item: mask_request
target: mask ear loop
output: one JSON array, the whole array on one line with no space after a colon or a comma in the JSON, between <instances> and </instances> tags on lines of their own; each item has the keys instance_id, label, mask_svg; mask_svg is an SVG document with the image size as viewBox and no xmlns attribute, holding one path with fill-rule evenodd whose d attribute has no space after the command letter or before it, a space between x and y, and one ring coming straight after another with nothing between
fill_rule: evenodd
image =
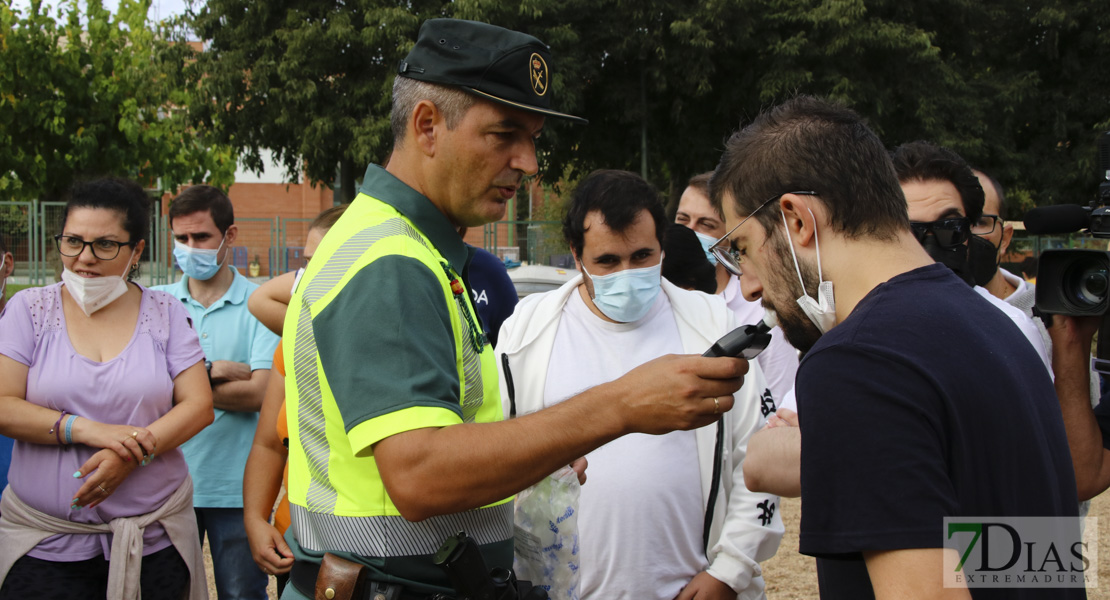
<instances>
[{"instance_id":1,"label":"mask ear loop","mask_svg":"<svg viewBox=\"0 0 1110 600\"><path fill-rule=\"evenodd\" d=\"M226 230L223 234L223 238L220 244L216 250L217 252L217 256L221 248L223 248L226 241ZM224 261L218 261L218 267L221 268L226 264L223 262L229 260L230 256L230 252L225 255Z\"/></svg>"},{"instance_id":2,"label":"mask ear loop","mask_svg":"<svg viewBox=\"0 0 1110 600\"><path fill-rule=\"evenodd\" d=\"M806 292L804 285L804 280L800 271L800 266L792 242L792 238L789 233L789 228L787 220L784 213L780 213L782 216L786 233L791 244L791 254L797 274L802 285L803 292L808 298L808 292ZM821 262L821 258L819 246L819 238L817 232L816 219L810 208L806 207L814 221L814 237L817 254L817 261L819 280L819 284L824 283Z\"/></svg>"},{"instance_id":3,"label":"mask ear loop","mask_svg":"<svg viewBox=\"0 0 1110 600\"><path fill-rule=\"evenodd\" d=\"M807 211L810 212L813 221L815 245L817 256L817 261L819 280L819 284L824 283L821 262L821 256L819 244L819 239L816 222L816 218L811 209L807 206Z\"/></svg>"}]
</instances>

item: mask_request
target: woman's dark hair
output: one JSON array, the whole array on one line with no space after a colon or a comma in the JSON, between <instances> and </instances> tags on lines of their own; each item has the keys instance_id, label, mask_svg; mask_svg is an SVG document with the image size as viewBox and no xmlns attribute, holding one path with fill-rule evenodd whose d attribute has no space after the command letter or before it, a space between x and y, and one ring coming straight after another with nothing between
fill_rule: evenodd
<instances>
[{"instance_id":1,"label":"woman's dark hair","mask_svg":"<svg viewBox=\"0 0 1110 600\"><path fill-rule=\"evenodd\" d=\"M318 214L310 224L308 230L318 229L329 230L338 221L349 205L350 204L341 204L343 205L334 206L325 210Z\"/></svg>"},{"instance_id":2,"label":"woman's dark hair","mask_svg":"<svg viewBox=\"0 0 1110 600\"><path fill-rule=\"evenodd\" d=\"M139 184L126 179L114 177L107 177L98 179L76 182L67 193L67 201L61 217L59 232L64 230L69 212L75 208L94 208L118 211L123 217L122 227L129 233L129 241L132 248L141 240L148 239L151 205L150 198Z\"/></svg>"}]
</instances>

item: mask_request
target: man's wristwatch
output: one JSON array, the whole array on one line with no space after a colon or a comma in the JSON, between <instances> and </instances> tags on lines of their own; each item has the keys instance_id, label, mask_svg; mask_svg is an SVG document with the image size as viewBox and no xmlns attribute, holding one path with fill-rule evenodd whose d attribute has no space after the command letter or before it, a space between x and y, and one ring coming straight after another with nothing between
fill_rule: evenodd
<instances>
[{"instance_id":1,"label":"man's wristwatch","mask_svg":"<svg viewBox=\"0 0 1110 600\"><path fill-rule=\"evenodd\" d=\"M213 364L212 361L205 360L204 364L208 377L210 385L212 384L212 368Z\"/></svg>"}]
</instances>

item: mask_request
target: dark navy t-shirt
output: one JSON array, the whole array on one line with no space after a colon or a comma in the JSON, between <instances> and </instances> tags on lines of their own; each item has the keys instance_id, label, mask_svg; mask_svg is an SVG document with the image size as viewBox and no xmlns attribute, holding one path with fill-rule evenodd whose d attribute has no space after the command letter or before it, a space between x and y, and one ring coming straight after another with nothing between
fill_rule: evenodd
<instances>
[{"instance_id":1,"label":"dark navy t-shirt","mask_svg":"<svg viewBox=\"0 0 1110 600\"><path fill-rule=\"evenodd\" d=\"M947 516L1077 516L1076 489L1066 436L1051 379L1034 349L1013 322L944 266L937 263L900 275L870 291L846 319L819 340L801 363L797 375L797 395L802 436L801 492L804 500L799 551L817 557L822 598L867 598L873 595L861 551L943 547L943 518ZM1083 590L971 589L974 598L1084 597Z\"/></svg>"},{"instance_id":2,"label":"dark navy t-shirt","mask_svg":"<svg viewBox=\"0 0 1110 600\"><path fill-rule=\"evenodd\" d=\"M512 314L518 301L517 293L503 262L494 255L480 248L476 248L468 268L467 280L471 290L475 307L481 318L484 329L491 344L496 346L496 339L502 323Z\"/></svg>"}]
</instances>

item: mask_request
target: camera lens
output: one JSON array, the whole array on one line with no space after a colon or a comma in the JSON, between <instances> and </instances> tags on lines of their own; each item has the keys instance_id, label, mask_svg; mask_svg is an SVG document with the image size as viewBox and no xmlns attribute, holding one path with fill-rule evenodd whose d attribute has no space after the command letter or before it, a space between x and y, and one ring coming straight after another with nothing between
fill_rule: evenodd
<instances>
[{"instance_id":1,"label":"camera lens","mask_svg":"<svg viewBox=\"0 0 1110 600\"><path fill-rule=\"evenodd\" d=\"M1070 266L1065 273L1062 281L1065 295L1075 303L1079 309L1084 310L1093 308L1107 301L1107 293L1110 288L1110 276L1105 265L1098 261L1086 259L1077 261Z\"/></svg>"}]
</instances>

